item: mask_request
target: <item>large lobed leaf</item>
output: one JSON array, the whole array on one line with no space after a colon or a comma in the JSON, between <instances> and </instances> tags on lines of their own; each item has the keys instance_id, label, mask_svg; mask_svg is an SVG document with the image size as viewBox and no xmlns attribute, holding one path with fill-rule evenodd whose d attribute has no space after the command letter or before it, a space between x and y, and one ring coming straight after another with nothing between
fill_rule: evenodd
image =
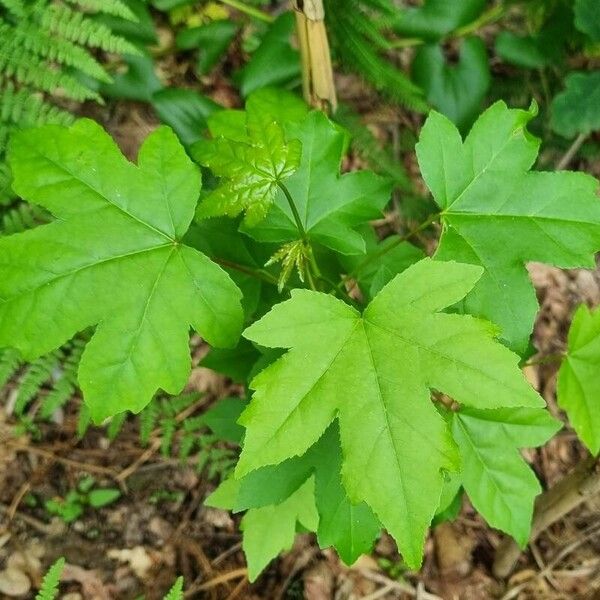
<instances>
[{"instance_id":1,"label":"large lobed leaf","mask_svg":"<svg viewBox=\"0 0 600 600\"><path fill-rule=\"evenodd\" d=\"M492 339L497 332L492 325L469 316L439 313L464 297L483 274L481 267L424 259L393 279L374 299L362 314L334 297L304 290L293 290L291 299L276 306L243 335L262 346L289 348L289 352L258 375L252 383L254 397L239 421L247 428L243 451L235 474L238 478L264 466L277 464L310 448L337 416L339 422L343 457L342 478L351 503L366 502L395 538L409 566L420 565L425 532L437 508L444 479L442 470L458 470L460 460L447 423L429 399L431 388L446 393L463 405L479 409L544 406L543 400L529 387L518 368L518 357Z\"/></svg>"},{"instance_id":2,"label":"large lobed leaf","mask_svg":"<svg viewBox=\"0 0 600 600\"><path fill-rule=\"evenodd\" d=\"M581 440L595 456L600 452L600 379L598 375L600 371L600 310L591 311L583 304L575 313L568 337L568 352L559 372L557 393L559 406L566 411L570 422Z\"/></svg>"},{"instance_id":3,"label":"large lobed leaf","mask_svg":"<svg viewBox=\"0 0 600 600\"><path fill-rule=\"evenodd\" d=\"M538 305L525 265L529 261L538 261L565 268L594 267L594 254L600 247L600 202L596 194L599 183L592 177L583 173L563 172L529 172L537 157L539 141L527 132L526 125L535 112L507 108L503 102L498 102L483 113L463 142L455 126L441 114L432 111L423 128L416 148L421 172L439 207L444 228L436 258L440 260L456 260L485 267L485 273L464 302L466 312L487 318L501 326L503 341L520 353L526 349Z\"/></svg>"},{"instance_id":4,"label":"large lobed leaf","mask_svg":"<svg viewBox=\"0 0 600 600\"><path fill-rule=\"evenodd\" d=\"M191 366L188 343L190 325L213 345L234 345L242 325L240 292L224 271L201 253L180 243L192 219L200 189L200 175L169 128L159 128L147 138L139 153L137 166L127 161L101 126L83 119L70 128L51 126L16 133L8 150L17 194L47 209L57 218L54 222L20 234L0 239L0 345L17 347L26 359L33 359L61 345L79 331L97 324L96 331L84 352L79 371L80 384L95 421L126 410L141 411L158 388L174 394L180 392L187 381Z\"/></svg>"}]
</instances>

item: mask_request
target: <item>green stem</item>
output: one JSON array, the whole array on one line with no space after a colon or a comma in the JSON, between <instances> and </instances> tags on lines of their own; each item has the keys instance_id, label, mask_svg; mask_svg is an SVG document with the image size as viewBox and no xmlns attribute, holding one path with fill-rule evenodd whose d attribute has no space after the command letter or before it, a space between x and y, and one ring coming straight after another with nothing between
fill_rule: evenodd
<instances>
[{"instance_id":1,"label":"green stem","mask_svg":"<svg viewBox=\"0 0 600 600\"><path fill-rule=\"evenodd\" d=\"M259 10L253 7L247 5L239 0L218 0L221 2L252 17L267 23L273 23L275 19L270 15Z\"/></svg>"},{"instance_id":2,"label":"green stem","mask_svg":"<svg viewBox=\"0 0 600 600\"><path fill-rule=\"evenodd\" d=\"M278 181L278 185L284 194L286 198L292 212L295 222L297 228L301 238L304 242L308 243L308 237L304 227L302 223L301 218L293 199L288 189L282 182Z\"/></svg>"},{"instance_id":3,"label":"green stem","mask_svg":"<svg viewBox=\"0 0 600 600\"><path fill-rule=\"evenodd\" d=\"M452 37L463 37L475 32L485 26L497 21L505 14L506 8L502 3L499 3L490 7L476 19L470 23L457 29L449 35Z\"/></svg>"},{"instance_id":4,"label":"green stem","mask_svg":"<svg viewBox=\"0 0 600 600\"><path fill-rule=\"evenodd\" d=\"M475 20L447 34L443 41L464 37L476 32L485 26L497 21L506 13L506 8L500 3L491 7L483 13ZM426 43L423 39L417 38L405 38L396 40L390 42L390 47L398 49L417 46Z\"/></svg>"},{"instance_id":5,"label":"green stem","mask_svg":"<svg viewBox=\"0 0 600 600\"><path fill-rule=\"evenodd\" d=\"M440 213L435 213L415 228L399 238L381 250L367 257L352 271L345 278L345 280L354 278L368 265L377 260L402 243L407 241L428 227L440 218Z\"/></svg>"},{"instance_id":6,"label":"green stem","mask_svg":"<svg viewBox=\"0 0 600 600\"><path fill-rule=\"evenodd\" d=\"M215 257L212 260L221 266L235 270L247 275L277 286L279 280L268 272L243 265L238 264L228 260Z\"/></svg>"},{"instance_id":7,"label":"green stem","mask_svg":"<svg viewBox=\"0 0 600 600\"><path fill-rule=\"evenodd\" d=\"M565 354L552 354L544 356L538 359L530 360L520 366L525 367L548 364L561 362L565 358Z\"/></svg>"}]
</instances>

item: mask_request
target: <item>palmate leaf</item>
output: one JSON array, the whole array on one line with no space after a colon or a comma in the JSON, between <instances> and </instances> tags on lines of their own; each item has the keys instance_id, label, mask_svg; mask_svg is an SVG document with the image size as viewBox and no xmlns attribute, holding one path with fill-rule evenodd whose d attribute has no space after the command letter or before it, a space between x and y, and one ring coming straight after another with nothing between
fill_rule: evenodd
<instances>
[{"instance_id":1,"label":"palmate leaf","mask_svg":"<svg viewBox=\"0 0 600 600\"><path fill-rule=\"evenodd\" d=\"M304 228L310 240L343 254L358 254L365 251L365 244L361 235L353 228L368 221L379 217L390 198L392 183L370 171L360 171L339 175L341 161L346 149L347 134L320 112L314 111L301 120L287 122L286 129L287 137L299 139L303 147L301 164L296 172L287 180L286 185L297 207ZM246 228L245 232L261 242L285 242L298 239L299 235L291 210L283 193L278 191L272 208L264 221L256 228Z\"/></svg>"},{"instance_id":2,"label":"palmate leaf","mask_svg":"<svg viewBox=\"0 0 600 600\"><path fill-rule=\"evenodd\" d=\"M240 480L228 479L205 501L208 505L237 511L280 505L297 491L314 474L314 491L313 498L318 514L318 522L312 530L317 533L319 544L322 548L333 546L346 564L352 564L363 554L370 551L381 528L379 522L365 503L351 504L341 481L342 459L337 425L332 425L317 443L302 456L289 459L277 465L264 467L248 474Z\"/></svg>"},{"instance_id":3,"label":"palmate leaf","mask_svg":"<svg viewBox=\"0 0 600 600\"><path fill-rule=\"evenodd\" d=\"M466 316L437 312L459 301L472 289L482 274L481 267L424 259L393 279L368 306L362 316L347 304L330 296L304 290L293 290L291 299L274 307L266 316L246 330L244 336L263 346L289 348L289 352L253 379L254 397L239 422L247 428L244 446L236 472L237 478L266 465L280 463L289 457L303 454L338 416L343 457L343 484L352 503L366 502L395 539L409 566L420 565L426 530L438 506L444 477L442 470L457 470L459 459L448 425L430 401L430 389L440 390L466 406L482 409L519 406L540 407L545 403L526 382L518 368L518 357L492 339L497 332L491 324Z\"/></svg>"},{"instance_id":4,"label":"palmate leaf","mask_svg":"<svg viewBox=\"0 0 600 600\"><path fill-rule=\"evenodd\" d=\"M577 311L573 319L569 333L567 355L559 371L557 393L559 406L566 411L570 422L577 434L593 455L597 455L600 451L600 379L598 375L600 371L600 310L591 311L583 304Z\"/></svg>"},{"instance_id":5,"label":"palmate leaf","mask_svg":"<svg viewBox=\"0 0 600 600\"><path fill-rule=\"evenodd\" d=\"M201 218L207 217L224 216L234 217L245 211L245 223L252 227L264 219L272 204L278 189L278 183L287 179L299 166L303 147L299 141L291 138L287 141L282 127L268 114L248 103L246 114L246 131L244 135L227 138L222 136L211 140L202 140L193 145L191 151L194 159L204 166L208 167L218 176L225 180L222 184L204 198L197 211L197 216Z\"/></svg>"},{"instance_id":6,"label":"palmate leaf","mask_svg":"<svg viewBox=\"0 0 600 600\"><path fill-rule=\"evenodd\" d=\"M569 74L565 81L566 88L555 96L551 105L552 115L551 123L553 130L565 137L571 138L579 134L587 135L592 132L600 130L600 112L597 108L600 104L600 70L590 72L578 72Z\"/></svg>"},{"instance_id":7,"label":"palmate leaf","mask_svg":"<svg viewBox=\"0 0 600 600\"><path fill-rule=\"evenodd\" d=\"M520 454L519 448L540 446L559 430L562 424L554 419L547 411L534 408L521 408L486 410L463 408L452 414L452 432L461 456L461 481L473 505L489 524L510 534L522 547L526 544L529 536L535 497L542 491L539 482Z\"/></svg>"},{"instance_id":8,"label":"palmate leaf","mask_svg":"<svg viewBox=\"0 0 600 600\"><path fill-rule=\"evenodd\" d=\"M159 387L172 394L179 393L187 381L191 366L188 343L190 325L213 345L234 345L242 325L240 293L225 272L204 255L180 242L193 216L200 187L200 175L169 128L160 128L148 137L140 150L137 166L127 161L109 136L94 122L83 119L70 128L51 126L20 132L13 137L9 151L15 190L25 198L49 210L58 220L23 233L0 239L0 346L15 346L28 361L57 347L88 326L97 325L96 332L84 351L79 370L79 381L95 421L126 410L140 411Z\"/></svg>"},{"instance_id":9,"label":"palmate leaf","mask_svg":"<svg viewBox=\"0 0 600 600\"><path fill-rule=\"evenodd\" d=\"M243 531L243 548L248 564L248 577L250 581L254 581L271 560L283 551L291 549L295 536L298 523L309 530L313 530L317 527L318 517L314 500L314 481L310 478L296 491L280 504L253 509L248 511L242 520L241 527Z\"/></svg>"},{"instance_id":10,"label":"palmate leaf","mask_svg":"<svg viewBox=\"0 0 600 600\"><path fill-rule=\"evenodd\" d=\"M440 209L444 230L435 257L440 260L454 260L483 266L486 272L464 302L467 313L484 317L501 326L503 339L513 350L525 351L538 307L536 297L525 266L527 261L538 261L565 268L594 267L594 252L600 249L600 201L597 196L597 181L587 174L568 172L528 172L538 154L539 141L527 132L526 125L535 112L509 109L500 101L483 113L463 142L457 129L447 118L433 111L422 129L417 154L422 174Z\"/></svg>"}]
</instances>

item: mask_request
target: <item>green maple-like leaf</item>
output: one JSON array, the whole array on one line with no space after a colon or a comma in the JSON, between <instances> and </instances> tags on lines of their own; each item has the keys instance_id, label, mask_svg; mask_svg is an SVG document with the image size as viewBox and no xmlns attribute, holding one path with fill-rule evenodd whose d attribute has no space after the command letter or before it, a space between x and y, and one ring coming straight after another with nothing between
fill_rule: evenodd
<instances>
[{"instance_id":1,"label":"green maple-like leaf","mask_svg":"<svg viewBox=\"0 0 600 600\"><path fill-rule=\"evenodd\" d=\"M552 418L547 411L533 408L482 410L464 408L452 415L452 431L461 455L461 477L462 483L473 505L489 524L512 535L522 547L528 542L535 498L541 491L540 483L519 452L519 448L540 446L561 428L561 423Z\"/></svg>"},{"instance_id":2,"label":"green maple-like leaf","mask_svg":"<svg viewBox=\"0 0 600 600\"><path fill-rule=\"evenodd\" d=\"M279 184L291 176L300 164L302 144L294 138L287 141L283 128L269 113L264 111L255 103L249 102L246 111L246 130L244 135L240 135L235 126L230 132L231 137L220 136L211 140L201 140L192 146L192 155L199 163L209 168L225 181L202 200L197 212L199 218L219 216L234 217L245 211L245 223L250 227L254 226L265 218L276 196Z\"/></svg>"},{"instance_id":3,"label":"green maple-like leaf","mask_svg":"<svg viewBox=\"0 0 600 600\"><path fill-rule=\"evenodd\" d=\"M518 357L494 340L495 327L470 316L438 313L466 296L482 274L481 267L423 260L394 278L367 307L362 316L347 304L326 294L294 289L291 300L278 305L245 332L244 336L263 346L289 348L287 353L253 379L254 397L239 422L246 427L245 443L236 472L238 478L262 466L279 463L291 456L304 454L335 418L339 418L343 463L343 483L353 504L365 501L395 538L408 565L420 565L425 532L438 506L444 477L441 469L457 470L458 456L448 426L430 400L430 389L442 390L463 405L481 408L508 406L543 406L543 401L528 385L517 367Z\"/></svg>"},{"instance_id":4,"label":"green maple-like leaf","mask_svg":"<svg viewBox=\"0 0 600 600\"><path fill-rule=\"evenodd\" d=\"M575 314L568 336L568 353L559 371L557 392L559 406L566 411L570 422L580 438L592 453L596 456L600 451L600 371L600 309L592 312L583 304Z\"/></svg>"},{"instance_id":5,"label":"green maple-like leaf","mask_svg":"<svg viewBox=\"0 0 600 600\"><path fill-rule=\"evenodd\" d=\"M314 479L308 479L300 488L280 504L262 507L249 510L242 520L241 527L243 531L243 548L248 564L248 577L251 582L255 580L268 563L281 552L290 549L294 540L298 523L307 529L312 531L316 529L319 517L316 510L314 496Z\"/></svg>"},{"instance_id":6,"label":"green maple-like leaf","mask_svg":"<svg viewBox=\"0 0 600 600\"><path fill-rule=\"evenodd\" d=\"M234 345L242 325L239 291L227 275L203 254L180 243L193 216L200 188L200 175L169 128L160 128L148 137L140 150L137 166L125 159L109 136L94 122L83 119L70 128L51 126L20 132L13 137L9 152L16 193L48 210L57 218L55 222L0 240L0 345L17 347L28 360L60 346L77 332L97 324L96 332L84 351L78 373L85 400L96 420L127 410L140 411L159 387L176 395L187 381L191 366L188 343L190 325L214 345Z\"/></svg>"},{"instance_id":7,"label":"green maple-like leaf","mask_svg":"<svg viewBox=\"0 0 600 600\"><path fill-rule=\"evenodd\" d=\"M281 504L313 475L315 482L315 501L319 516L318 527L314 529L322 548L333 546L346 564L352 564L363 554L370 551L381 528L379 522L365 503L354 504L350 502L341 481L342 458L340 449L338 428L333 426L302 456L289 459L277 465L264 467L250 473L239 480L227 480L206 501L207 505L239 511Z\"/></svg>"},{"instance_id":8,"label":"green maple-like leaf","mask_svg":"<svg viewBox=\"0 0 600 600\"><path fill-rule=\"evenodd\" d=\"M555 96L551 105L552 115L551 123L553 130L565 137L571 138L579 134L587 135L592 132L600 130L600 112L597 108L600 104L600 70L590 72L579 72L568 75L565 81L565 89Z\"/></svg>"},{"instance_id":9,"label":"green maple-like leaf","mask_svg":"<svg viewBox=\"0 0 600 600\"><path fill-rule=\"evenodd\" d=\"M422 174L440 209L444 229L436 255L439 260L455 260L484 266L485 274L464 301L467 312L484 317L501 326L503 339L515 350L522 351L526 348L538 305L525 265L529 261L538 261L566 268L594 266L594 252L600 249L600 202L596 194L598 184L594 178L583 173L561 172L528 172L537 157L539 141L527 132L526 125L535 113L508 109L504 103L498 102L483 113L463 142L457 128L445 117L432 111L423 129L416 149Z\"/></svg>"},{"instance_id":10,"label":"green maple-like leaf","mask_svg":"<svg viewBox=\"0 0 600 600\"><path fill-rule=\"evenodd\" d=\"M285 127L288 138L298 138L302 144L302 159L299 168L285 183L297 207L300 219L309 239L343 254L357 254L365 251L365 243L361 236L354 228L359 225L381 216L381 212L389 200L391 191L391 182L369 171L361 171L339 175L340 165L347 144L347 135L320 112L314 111L301 120L288 122ZM294 218L284 194L279 190L275 198L275 203L264 221L257 227L245 229L247 234L262 242L285 242L298 239L299 235Z\"/></svg>"}]
</instances>

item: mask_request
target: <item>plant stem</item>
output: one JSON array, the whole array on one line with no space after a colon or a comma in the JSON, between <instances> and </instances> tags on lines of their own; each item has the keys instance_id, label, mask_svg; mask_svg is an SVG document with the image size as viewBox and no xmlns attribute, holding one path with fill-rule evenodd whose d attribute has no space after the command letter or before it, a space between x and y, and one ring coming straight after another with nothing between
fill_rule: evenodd
<instances>
[{"instance_id":1,"label":"plant stem","mask_svg":"<svg viewBox=\"0 0 600 600\"><path fill-rule=\"evenodd\" d=\"M252 17L267 23L273 23L275 19L270 15L259 10L253 7L247 5L243 2L239 0L219 0L220 2L229 6Z\"/></svg>"},{"instance_id":2,"label":"plant stem","mask_svg":"<svg viewBox=\"0 0 600 600\"><path fill-rule=\"evenodd\" d=\"M440 213L435 213L428 218L414 229L410 231L379 251L367 257L352 271L344 278L347 279L355 278L366 266L379 259L387 253L402 243L410 239L428 227L440 217Z\"/></svg>"},{"instance_id":3,"label":"plant stem","mask_svg":"<svg viewBox=\"0 0 600 600\"><path fill-rule=\"evenodd\" d=\"M278 286L278 279L267 272L262 270L238 264L227 260L216 257L212 259L218 264L224 267L232 269L274 285Z\"/></svg>"},{"instance_id":4,"label":"plant stem","mask_svg":"<svg viewBox=\"0 0 600 600\"><path fill-rule=\"evenodd\" d=\"M299 213L292 197L289 191L286 186L282 182L278 181L278 185L284 194L286 198L292 212L295 222L297 228L301 238L304 242L308 243L308 237L301 220Z\"/></svg>"},{"instance_id":5,"label":"plant stem","mask_svg":"<svg viewBox=\"0 0 600 600\"><path fill-rule=\"evenodd\" d=\"M484 12L476 19L470 23L459 28L450 34L451 37L463 37L477 31L487 25L495 22L503 16L506 10L502 3L500 3L492 6Z\"/></svg>"},{"instance_id":6,"label":"plant stem","mask_svg":"<svg viewBox=\"0 0 600 600\"><path fill-rule=\"evenodd\" d=\"M496 4L488 9L473 21L447 34L445 40L461 38L476 32L485 26L497 21L505 14L506 10L502 4ZM417 46L426 43L422 38L404 38L390 42L390 47L399 49Z\"/></svg>"},{"instance_id":7,"label":"plant stem","mask_svg":"<svg viewBox=\"0 0 600 600\"><path fill-rule=\"evenodd\" d=\"M580 133L575 139L567 151L562 157L559 161L556 166L556 170L562 170L568 167L570 163L580 148L587 138L589 134Z\"/></svg>"}]
</instances>

